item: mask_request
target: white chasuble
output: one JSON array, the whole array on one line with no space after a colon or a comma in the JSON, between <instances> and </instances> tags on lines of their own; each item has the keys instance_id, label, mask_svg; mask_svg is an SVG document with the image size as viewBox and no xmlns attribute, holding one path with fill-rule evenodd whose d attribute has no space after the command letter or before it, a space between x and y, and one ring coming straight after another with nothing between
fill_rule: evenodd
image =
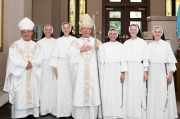
<instances>
[{"instance_id":1,"label":"white chasuble","mask_svg":"<svg viewBox=\"0 0 180 119\"><path fill-rule=\"evenodd\" d=\"M54 76L54 70L53 68L49 66L50 59L54 49L56 42L57 41L53 38L52 37L48 39L48 38L45 37L39 41L38 42L37 44L40 46L43 53L42 71L41 77L42 85L41 92L42 94L42 98L40 104L40 114L43 115L47 115L45 114L50 113L50 107L52 105L48 102L52 99L51 94L52 96L52 91L54 78L55 74Z\"/></svg>"},{"instance_id":2,"label":"white chasuble","mask_svg":"<svg viewBox=\"0 0 180 119\"><path fill-rule=\"evenodd\" d=\"M173 75L172 78L172 83L167 87L167 77L169 76L169 72L174 72L176 69L175 63L177 63L176 59L169 43L165 41L161 40L157 41L154 41L149 44L148 45L150 57L149 61L150 63L149 69L148 84L148 100L147 119L173 119L178 118L177 111L176 99L175 95L174 82ZM166 75L166 70L167 70L167 74ZM168 101L165 100L168 99ZM166 62L166 67L165 65Z\"/></svg>"},{"instance_id":3,"label":"white chasuble","mask_svg":"<svg viewBox=\"0 0 180 119\"><path fill-rule=\"evenodd\" d=\"M66 55L67 50L70 46L71 42L76 38L71 36L67 37L63 37L65 36L58 38L51 58L50 63L49 65L53 67L53 68L57 68L58 72L58 79L54 78L53 87L52 97L51 104L51 113L57 117L57 118L62 117L68 117L72 115L72 86L71 82L70 75L69 67L67 59L67 53Z\"/></svg>"},{"instance_id":4,"label":"white chasuble","mask_svg":"<svg viewBox=\"0 0 180 119\"><path fill-rule=\"evenodd\" d=\"M95 110L97 109L95 109L100 103L99 90L98 77L97 62L95 46L94 47L95 39L92 37L88 37L90 38L80 38L76 40L73 40L68 50L67 51L68 61L70 69L70 73L72 82L73 98L73 102L72 103L75 109L75 113L73 115L74 118L81 118L85 119L85 117L79 112L78 114L78 110L82 110L78 108L86 108L87 111L89 107L92 112L91 107L96 107L92 109ZM86 52L80 53L80 49L83 45L83 44L92 46L92 49ZM93 118L96 118L97 116L97 112L95 113ZM99 44L101 44L101 43L98 39ZM82 116L79 115L81 114Z\"/></svg>"},{"instance_id":5,"label":"white chasuble","mask_svg":"<svg viewBox=\"0 0 180 119\"><path fill-rule=\"evenodd\" d=\"M133 40L131 39L127 40L124 44L125 48L127 64L128 68L128 73L127 71L124 83L124 88L123 95L125 99L123 102L124 106L124 112L125 118L123 119L146 119L146 82L143 81L143 77L144 71L146 71L148 70L149 62L148 64L149 54L147 44L144 40L138 37L136 37L138 38Z\"/></svg>"},{"instance_id":6,"label":"white chasuble","mask_svg":"<svg viewBox=\"0 0 180 119\"><path fill-rule=\"evenodd\" d=\"M4 91L9 92L9 101L12 105L12 118L20 118L28 116L30 114L34 115L36 117L40 116L39 115L39 102L41 98L41 65L43 57L42 54L40 46L38 45L34 42L30 40L31 41L24 41L21 37L21 39L15 42L11 45L9 49L9 53L7 65L6 76L4 87ZM26 67L28 63L27 61L31 62L33 67L31 69L27 70L26 71Z\"/></svg>"},{"instance_id":7,"label":"white chasuble","mask_svg":"<svg viewBox=\"0 0 180 119\"><path fill-rule=\"evenodd\" d=\"M121 72L123 72L127 71L127 65L125 55L125 51L124 47L121 43L117 42L107 42L100 46L99 52L98 54L98 58L100 65L100 70L101 90L103 109L104 119L112 119L123 118L123 84L120 82ZM101 117L101 114L99 114L99 117Z\"/></svg>"}]
</instances>

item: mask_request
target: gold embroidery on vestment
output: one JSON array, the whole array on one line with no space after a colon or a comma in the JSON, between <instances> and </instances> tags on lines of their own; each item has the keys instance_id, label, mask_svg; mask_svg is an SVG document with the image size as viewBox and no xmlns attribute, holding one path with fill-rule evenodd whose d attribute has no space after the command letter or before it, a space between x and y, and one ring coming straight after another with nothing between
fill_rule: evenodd
<instances>
[{"instance_id":1,"label":"gold embroidery on vestment","mask_svg":"<svg viewBox=\"0 0 180 119\"><path fill-rule=\"evenodd\" d=\"M80 45L78 41L74 40L73 40L70 45L71 45L79 50L82 46Z\"/></svg>"},{"instance_id":2,"label":"gold embroidery on vestment","mask_svg":"<svg viewBox=\"0 0 180 119\"><path fill-rule=\"evenodd\" d=\"M89 52L86 52L86 55L85 53L82 55L81 55L84 60L84 98L83 103L84 101L84 106L89 106L89 98L90 84L90 59L92 58L93 54L95 51L95 47L93 44L91 51L90 49L91 55L92 56L88 59L84 59L90 55ZM71 44L71 46L72 46L78 49L78 50L82 47L79 43L78 41L74 40L73 40ZM101 41L98 40L98 43L101 44L102 44ZM85 58L83 56L84 54ZM86 45L88 45L87 43Z\"/></svg>"},{"instance_id":3,"label":"gold embroidery on vestment","mask_svg":"<svg viewBox=\"0 0 180 119\"><path fill-rule=\"evenodd\" d=\"M9 47L12 48L16 48L16 43L14 43Z\"/></svg>"},{"instance_id":4,"label":"gold embroidery on vestment","mask_svg":"<svg viewBox=\"0 0 180 119\"><path fill-rule=\"evenodd\" d=\"M22 57L25 52L22 48L21 49L17 43L13 43L10 47L11 48L16 48L20 55L21 55Z\"/></svg>"},{"instance_id":5,"label":"gold embroidery on vestment","mask_svg":"<svg viewBox=\"0 0 180 119\"><path fill-rule=\"evenodd\" d=\"M20 55L21 55L23 60L26 61L32 61L36 52L36 49L41 48L38 44L35 44L33 48L29 51L29 49L30 48L26 46L25 49L28 50L28 51L24 51L22 48L21 49L17 43L13 43L10 47L11 48L16 48L16 49ZM32 96L33 94L32 89L33 85L32 87L31 72L31 70L26 70L26 91L27 105L27 109L30 108L34 107L33 106L33 101ZM24 59L27 58L27 60Z\"/></svg>"},{"instance_id":6,"label":"gold embroidery on vestment","mask_svg":"<svg viewBox=\"0 0 180 119\"><path fill-rule=\"evenodd\" d=\"M11 48L16 48L19 53L22 57L23 60L27 62L27 61L32 61L34 57L35 52L36 54L36 49L41 48L38 44L35 44L33 48L29 51L25 51L21 48L19 46L17 43L13 43L10 47ZM25 58L28 58L26 61ZM31 55L30 56L30 54L31 54ZM30 59L31 57L31 60Z\"/></svg>"},{"instance_id":7,"label":"gold embroidery on vestment","mask_svg":"<svg viewBox=\"0 0 180 119\"><path fill-rule=\"evenodd\" d=\"M32 102L32 91L31 78L31 71L26 71L26 85L27 99L27 108L32 108L33 107Z\"/></svg>"},{"instance_id":8,"label":"gold embroidery on vestment","mask_svg":"<svg viewBox=\"0 0 180 119\"><path fill-rule=\"evenodd\" d=\"M90 81L90 59L86 60L84 60L84 106L89 106L89 95Z\"/></svg>"}]
</instances>

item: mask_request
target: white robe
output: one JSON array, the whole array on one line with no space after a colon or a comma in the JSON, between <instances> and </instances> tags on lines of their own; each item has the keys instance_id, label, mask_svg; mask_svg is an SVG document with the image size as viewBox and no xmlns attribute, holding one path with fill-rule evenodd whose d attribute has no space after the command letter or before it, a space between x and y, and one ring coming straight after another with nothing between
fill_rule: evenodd
<instances>
[{"instance_id":1,"label":"white robe","mask_svg":"<svg viewBox=\"0 0 180 119\"><path fill-rule=\"evenodd\" d=\"M52 96L52 91L54 78L55 74L54 76L54 70L53 68L49 66L50 59L56 42L57 41L53 38L49 38L49 39L45 37L44 38L37 42L40 47L41 47L43 54L42 70L41 79L42 83L42 87L41 92L42 96L40 104L40 114L43 115L47 115L45 114L50 113L50 108L51 104L48 102L52 99L51 94Z\"/></svg>"},{"instance_id":2,"label":"white robe","mask_svg":"<svg viewBox=\"0 0 180 119\"><path fill-rule=\"evenodd\" d=\"M70 76L69 66L67 61L67 57L66 53L72 41L77 38L71 36L67 37L63 37L65 36L62 37L57 39L57 40L53 53L52 52L52 57L49 65L55 68L57 68L58 72L58 80L54 79L53 88L53 93L51 105L52 105L51 110L52 111L51 113L57 117L67 117L71 116L72 112L72 86Z\"/></svg>"},{"instance_id":3,"label":"white robe","mask_svg":"<svg viewBox=\"0 0 180 119\"><path fill-rule=\"evenodd\" d=\"M138 37L136 37L138 38L133 40L131 39L127 40L124 44L125 48L126 57L128 68L128 72L126 73L126 77L124 83L124 99L125 97L124 104L124 112L125 118L123 119L146 119L146 82L143 81L143 77L144 71L147 71L148 69L149 63L148 65L149 54L147 44L147 42L142 39ZM144 61L143 62L143 63L140 62Z\"/></svg>"},{"instance_id":4,"label":"white robe","mask_svg":"<svg viewBox=\"0 0 180 119\"><path fill-rule=\"evenodd\" d=\"M9 101L12 105L12 113L11 117L14 118L20 118L25 117L29 115L34 115L35 117L39 117L39 102L41 98L41 74L42 70L41 69L41 65L43 57L40 46L35 43L35 42L31 40L29 41L24 41L22 37L21 39L15 42L11 45L9 49L9 53L7 65L6 76L4 87L3 91L9 92ZM28 63L27 61L31 62L33 66L31 69L27 70L26 71L26 67Z\"/></svg>"},{"instance_id":5,"label":"white robe","mask_svg":"<svg viewBox=\"0 0 180 119\"><path fill-rule=\"evenodd\" d=\"M73 101L72 103L74 107L73 116L74 118L83 119L93 119L97 117L97 107L100 103L99 91L98 76L97 63L96 56L96 52L94 44L95 43L95 39L92 37L89 38L90 42L86 41L89 39L87 38L80 38L76 40L73 40L73 41L70 46L70 47L67 52L68 57L68 61L70 68L70 72L72 81L73 97ZM80 53L80 49L83 45L84 44L93 46L91 50L86 52ZM84 110L84 112L87 112L86 115L80 111ZM100 41L97 42L101 43Z\"/></svg>"},{"instance_id":6,"label":"white robe","mask_svg":"<svg viewBox=\"0 0 180 119\"><path fill-rule=\"evenodd\" d=\"M109 43L104 43L104 44L100 46L99 53L98 52L100 66L101 82L101 90L103 109L104 119L112 119L123 118L123 83L120 82L121 72L123 72L127 71L127 65L125 57L125 51L124 47L121 43L117 42L107 42ZM101 114L98 116L101 117Z\"/></svg>"},{"instance_id":7,"label":"white robe","mask_svg":"<svg viewBox=\"0 0 180 119\"><path fill-rule=\"evenodd\" d=\"M175 93L174 86L174 80L172 76L172 82L169 86L168 84L168 96L167 109L165 108L167 95L167 77L169 76L169 72L174 72L176 69L175 63L177 63L176 59L169 43L165 41L161 40L157 41L154 41L152 42L148 45L150 57L149 61L150 63L149 69L148 84L148 100L147 119L173 119L178 118L177 113L177 109ZM165 63L167 63L167 71L168 75L166 74Z\"/></svg>"}]
</instances>

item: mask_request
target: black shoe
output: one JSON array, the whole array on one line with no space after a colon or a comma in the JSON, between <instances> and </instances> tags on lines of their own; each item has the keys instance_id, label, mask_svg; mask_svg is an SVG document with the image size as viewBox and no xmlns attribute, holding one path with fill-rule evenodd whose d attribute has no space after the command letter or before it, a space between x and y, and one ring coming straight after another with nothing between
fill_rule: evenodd
<instances>
[{"instance_id":1,"label":"black shoe","mask_svg":"<svg viewBox=\"0 0 180 119\"><path fill-rule=\"evenodd\" d=\"M61 117L58 119L65 119L65 117Z\"/></svg>"},{"instance_id":2,"label":"black shoe","mask_svg":"<svg viewBox=\"0 0 180 119\"><path fill-rule=\"evenodd\" d=\"M32 115L28 115L26 119L37 119Z\"/></svg>"},{"instance_id":3,"label":"black shoe","mask_svg":"<svg viewBox=\"0 0 180 119\"><path fill-rule=\"evenodd\" d=\"M72 116L72 115L69 117L67 118L74 119Z\"/></svg>"}]
</instances>

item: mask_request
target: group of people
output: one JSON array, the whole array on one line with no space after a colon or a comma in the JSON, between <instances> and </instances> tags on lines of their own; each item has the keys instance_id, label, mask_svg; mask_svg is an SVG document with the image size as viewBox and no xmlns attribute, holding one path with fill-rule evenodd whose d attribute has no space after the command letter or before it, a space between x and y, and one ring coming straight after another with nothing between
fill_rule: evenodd
<instances>
[{"instance_id":1,"label":"group of people","mask_svg":"<svg viewBox=\"0 0 180 119\"><path fill-rule=\"evenodd\" d=\"M173 73L176 69L175 63L177 62L172 50L170 44L165 41L163 29L159 26L154 27L152 32L154 39L154 41L147 45L147 42L141 38L140 30L137 24L133 24L129 26L129 32L132 37L123 44L119 42L117 29L110 29L108 33L109 42L101 44L101 41L90 36L94 22L88 14L85 14L79 22L80 29L82 34L82 38L76 38L72 36L72 32L71 25L67 22L63 23L62 28L61 37L56 40L52 37L53 31L53 27L50 25L46 25L43 30L44 36L41 40L36 43L31 40L34 24L30 19L24 18L18 25L21 31L22 38L11 45L9 49L9 53L7 65L6 77L4 87L4 91L9 92L9 101L12 105L12 112L11 118L23 118L32 119L41 115L51 114L57 117L69 117L71 116L76 119L94 119L98 118L111 119L173 119L177 118L177 108L174 88Z\"/></svg>"}]
</instances>

